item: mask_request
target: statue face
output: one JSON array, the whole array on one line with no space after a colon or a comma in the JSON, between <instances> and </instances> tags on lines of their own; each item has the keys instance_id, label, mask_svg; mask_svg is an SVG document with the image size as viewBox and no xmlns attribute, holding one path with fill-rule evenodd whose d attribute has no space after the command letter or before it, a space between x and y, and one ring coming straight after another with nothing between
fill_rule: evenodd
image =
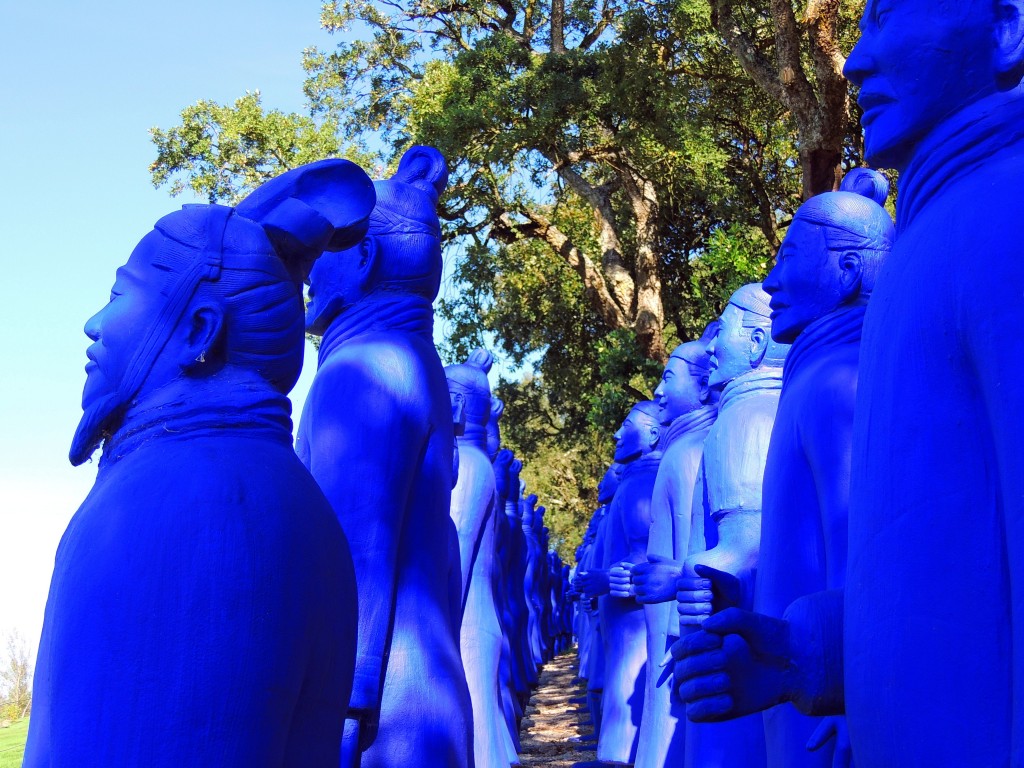
<instances>
[{"instance_id":1,"label":"statue face","mask_svg":"<svg viewBox=\"0 0 1024 768\"><path fill-rule=\"evenodd\" d=\"M306 330L312 333L322 334L339 314L362 297L365 274L361 268L366 257L368 238L358 244L343 251L323 253L316 261L311 269L307 283Z\"/></svg>"},{"instance_id":2,"label":"statue face","mask_svg":"<svg viewBox=\"0 0 1024 768\"><path fill-rule=\"evenodd\" d=\"M153 256L157 253L163 238L155 231L148 234L137 246L126 264L118 269L109 302L85 323L84 332L93 342L87 350L86 380L82 398L82 406L85 410L101 399L116 394L128 368L139 346L145 337L144 331L153 323L166 301L160 291L167 276L152 265ZM147 379L147 389L158 383L164 383L177 372L168 363L168 355L160 354Z\"/></svg>"},{"instance_id":3,"label":"statue face","mask_svg":"<svg viewBox=\"0 0 1024 768\"><path fill-rule=\"evenodd\" d=\"M618 484L618 478L612 469L608 469L604 475L598 485L598 501L604 503L608 501L613 497Z\"/></svg>"},{"instance_id":4,"label":"statue face","mask_svg":"<svg viewBox=\"0 0 1024 768\"><path fill-rule=\"evenodd\" d=\"M690 412L701 406L703 391L707 384L708 376L706 372L692 373L690 364L677 357L670 357L663 373L661 381L654 392L654 398L662 410L661 422L667 425L680 416Z\"/></svg>"},{"instance_id":5,"label":"statue face","mask_svg":"<svg viewBox=\"0 0 1024 768\"><path fill-rule=\"evenodd\" d=\"M824 236L819 227L800 218L799 213L791 225L777 255L775 265L762 285L771 298L772 338L778 343L791 344L808 325L838 308L843 300L840 284L840 271L836 256L827 250Z\"/></svg>"},{"instance_id":6,"label":"statue face","mask_svg":"<svg viewBox=\"0 0 1024 768\"><path fill-rule=\"evenodd\" d=\"M994 88L994 18L991 0L959 0L955 2L939 2L935 0L868 0L861 23L861 37L846 63L844 74L862 89L857 100L863 110L866 158L872 165L903 170L911 158L917 143L945 118L957 112Z\"/></svg>"},{"instance_id":7,"label":"statue face","mask_svg":"<svg viewBox=\"0 0 1024 768\"><path fill-rule=\"evenodd\" d=\"M619 463L624 463L636 460L651 450L652 433L649 418L633 409L614 436L616 443L614 460Z\"/></svg>"},{"instance_id":8,"label":"statue face","mask_svg":"<svg viewBox=\"0 0 1024 768\"><path fill-rule=\"evenodd\" d=\"M718 330L706 349L710 357L709 385L713 388L722 388L730 381L740 375L751 370L751 354L753 347L752 330L742 326L743 311L730 303L722 313Z\"/></svg>"}]
</instances>

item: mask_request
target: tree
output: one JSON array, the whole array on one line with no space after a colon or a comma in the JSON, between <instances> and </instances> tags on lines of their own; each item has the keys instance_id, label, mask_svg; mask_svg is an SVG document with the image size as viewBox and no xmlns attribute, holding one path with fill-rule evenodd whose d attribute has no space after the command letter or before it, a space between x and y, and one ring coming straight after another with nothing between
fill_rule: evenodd
<instances>
[{"instance_id":1,"label":"tree","mask_svg":"<svg viewBox=\"0 0 1024 768\"><path fill-rule=\"evenodd\" d=\"M797 4L790 0L761 0L757 2L730 0L710 0L712 21L743 68L760 88L788 109L797 128L804 198L839 188L845 152L851 137L859 134L858 127L850 125L849 86L843 74L845 51L851 47L851 38L864 7L864 0L810 0ZM797 5L805 7L802 16L798 20Z\"/></svg>"},{"instance_id":2,"label":"tree","mask_svg":"<svg viewBox=\"0 0 1024 768\"><path fill-rule=\"evenodd\" d=\"M410 143L433 144L448 157L452 176L442 206L453 285L437 310L447 334L443 355L455 360L480 343L493 342L506 362L525 368L527 377L498 386L507 403L508 441L529 464L534 457L576 456L577 498L586 498L596 479L579 446L610 448L610 436L632 402L649 396L668 352L681 339L696 338L738 285L763 277L790 218L816 179L826 144L857 129L836 93L839 55L833 50L827 73L807 41L841 41L860 0L811 1L820 21L802 22L794 39L783 0L757 0L747 9L719 0L430 0L338 0L325 4L320 22L342 38L335 49L304 52L308 115L287 115L262 109L258 94L248 94L231 108L204 101L184 111L180 127L153 132L159 154L152 167L154 184L189 185L212 200L237 196L265 177L324 152L361 153L364 163L393 161ZM770 88L766 73L749 65L773 60L777 79L797 78L793 87ZM840 163L856 164L858 143L854 136Z\"/></svg>"},{"instance_id":3,"label":"tree","mask_svg":"<svg viewBox=\"0 0 1024 768\"><path fill-rule=\"evenodd\" d=\"M18 720L30 714L32 701L31 684L32 671L29 654L24 640L16 630L12 630L7 636L5 642L5 654L0 664L0 720Z\"/></svg>"}]
</instances>

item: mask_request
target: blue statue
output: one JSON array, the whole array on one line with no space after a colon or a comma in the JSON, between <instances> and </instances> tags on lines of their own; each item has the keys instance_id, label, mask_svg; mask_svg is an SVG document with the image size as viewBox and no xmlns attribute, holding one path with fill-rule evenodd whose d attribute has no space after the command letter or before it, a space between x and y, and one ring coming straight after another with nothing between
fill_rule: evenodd
<instances>
[{"instance_id":1,"label":"blue statue","mask_svg":"<svg viewBox=\"0 0 1024 768\"><path fill-rule=\"evenodd\" d=\"M863 189L871 198L850 191L822 194L803 204L794 218L763 288L772 296L772 335L776 341L793 344L785 365L783 387L765 469L761 545L753 610L779 619L798 597L827 589L841 589L845 584L853 417L862 326L867 302L895 236L892 220L882 207L888 192L888 182L879 173L857 168L844 178L843 189ZM787 703L764 712L768 768L826 768L851 761L843 720L809 718ZM819 745L834 730L837 743L812 753L806 749L809 741Z\"/></svg>"},{"instance_id":2,"label":"blue statue","mask_svg":"<svg viewBox=\"0 0 1024 768\"><path fill-rule=\"evenodd\" d=\"M108 304L85 324L90 345L82 417L71 448L71 463L82 464L103 444L96 482L63 536L56 558L35 676L35 698L24 766L336 766L354 659L355 584L348 547L327 500L292 451L288 395L300 373L303 342L301 284L312 262L325 250L344 249L361 238L375 197L371 183L359 168L345 160L328 160L290 171L261 186L237 206L191 205L160 219L118 271Z\"/></svg>"},{"instance_id":3,"label":"blue statue","mask_svg":"<svg viewBox=\"0 0 1024 768\"><path fill-rule=\"evenodd\" d=\"M639 723L643 706L647 657L646 628L643 608L633 599L606 595L600 598L599 606L605 665L601 721L597 753L598 762L632 764L636 755ZM616 434L615 461L625 466L605 521L606 530L603 538L605 563L636 562L646 558L651 520L651 501L661 455L659 441L661 436L660 409L654 401L642 401L634 406Z\"/></svg>"},{"instance_id":4,"label":"blue statue","mask_svg":"<svg viewBox=\"0 0 1024 768\"><path fill-rule=\"evenodd\" d=\"M444 158L432 147L413 147L404 154L394 177L375 183L377 198L366 236L352 247L321 259L311 271L306 328L322 336L318 371L305 404L296 449L331 502L351 544L360 595L356 668L342 754L342 765L384 766L470 766L470 703L454 630L458 619L452 615L449 506L453 483L453 413L443 369L432 342L432 304L441 278L441 235L435 206L448 177ZM473 469L461 466L460 477Z\"/></svg>"},{"instance_id":5,"label":"blue statue","mask_svg":"<svg viewBox=\"0 0 1024 768\"><path fill-rule=\"evenodd\" d=\"M466 363L447 366L445 372L450 392L461 394L465 398L467 421L464 435L458 438L460 467L459 480L452 493L451 514L459 533L463 580L463 613L461 639L461 652L472 703L473 762L477 768L506 768L514 760L515 750L503 710L500 688L500 665L503 637L498 604L497 534L499 506L494 470L487 452L487 425L491 411L491 397L487 374L492 362L490 354L484 350L476 350Z\"/></svg>"},{"instance_id":6,"label":"blue statue","mask_svg":"<svg viewBox=\"0 0 1024 768\"><path fill-rule=\"evenodd\" d=\"M648 654L647 684L635 765L639 768L659 768L683 764L685 725L681 704L671 694L671 670L657 665L679 636L678 614L675 608L676 581L682 574L682 564L688 553L693 492L703 450L703 443L717 416L717 392L713 393L708 384L710 359L706 347L717 331L716 322L709 325L701 340L681 344L672 352L654 396L661 409L662 434L660 444L662 455L652 497L651 524L646 561L633 566L630 575L632 594L644 607L647 630Z\"/></svg>"},{"instance_id":7,"label":"blue statue","mask_svg":"<svg viewBox=\"0 0 1024 768\"><path fill-rule=\"evenodd\" d=\"M721 391L718 417L706 439L693 501L690 553L684 564L684 576L678 581L681 635L689 635L713 611L728 605L751 607L760 540L763 472L780 393L783 363L788 347L771 340L769 298L759 284L748 284L735 292L723 312L717 332L706 349L711 356L709 386ZM760 716L752 716L726 723L687 723L685 765L689 768L740 765L751 768L765 764L764 735ZM715 605L706 584L699 577L698 567L708 567L728 574L731 588L716 596Z\"/></svg>"},{"instance_id":8,"label":"blue statue","mask_svg":"<svg viewBox=\"0 0 1024 768\"><path fill-rule=\"evenodd\" d=\"M603 638L600 621L599 601L601 595L607 593L607 580L603 592L599 594L588 591L587 575L604 569L604 557L607 513L618 487L622 468L620 464L612 463L598 485L598 502L601 506L595 511L591 526L593 530L592 538L582 558L573 583L574 590L579 593L581 602L590 619L586 624L587 635L580 639L580 645L586 647L586 658L581 654L581 676L587 680L587 706L594 724L595 736L600 733L605 661Z\"/></svg>"},{"instance_id":9,"label":"blue statue","mask_svg":"<svg viewBox=\"0 0 1024 768\"><path fill-rule=\"evenodd\" d=\"M1024 757L1024 634L1019 546L1024 543L1024 460L1019 431L1024 419L1024 398L1017 382L1024 357L1012 331L1024 289L1016 231L1022 200L1019 181L1024 173L1024 27L1020 0L947 4L905 0L866 6L861 39L847 62L846 73L859 86L868 162L901 171L895 246L878 278L864 321L852 445L848 567L845 590L828 590L796 599L781 619L728 611L709 620L687 663L699 666L724 648L726 669L710 672L704 716L722 711L727 690L744 692L728 709L752 710L788 700L808 714L846 713L858 768L898 765L1018 765ZM969 625L950 608L970 605ZM969 578L950 577L950 567L969 573ZM742 678L753 682L738 688L731 681Z\"/></svg>"}]
</instances>

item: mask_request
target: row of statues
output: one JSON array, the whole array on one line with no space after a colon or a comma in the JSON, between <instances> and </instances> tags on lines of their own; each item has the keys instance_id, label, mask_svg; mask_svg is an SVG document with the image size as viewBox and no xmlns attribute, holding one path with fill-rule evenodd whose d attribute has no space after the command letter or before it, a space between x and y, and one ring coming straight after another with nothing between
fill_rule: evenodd
<instances>
[{"instance_id":1,"label":"row of statues","mask_svg":"<svg viewBox=\"0 0 1024 768\"><path fill-rule=\"evenodd\" d=\"M803 595L844 586L852 420L862 322L878 271L892 246L894 225L883 207L889 186L882 175L858 168L844 179L844 191L816 196L797 211L766 283L742 286L701 339L680 345L671 355L652 401L637 404L616 436L615 466L619 484L580 552L575 589L598 608L597 621L580 638L589 655L600 642L605 652L597 764L716 766L832 766L834 757L827 748L811 754L806 746L821 728L845 741L845 725L834 720L824 724L787 707L715 722L722 713L737 714L705 674L694 678L679 670L683 696L693 701L689 723L672 689L666 654L687 646L707 656L722 649L701 627L706 618L728 606L780 618L788 606ZM624 630L616 616L643 608L647 626ZM624 534L615 528L622 517L636 528ZM630 710L626 719L615 715L624 705ZM628 549L608 544L630 541ZM633 695L643 681L643 697Z\"/></svg>"},{"instance_id":2,"label":"row of statues","mask_svg":"<svg viewBox=\"0 0 1024 768\"><path fill-rule=\"evenodd\" d=\"M1014 330L1024 299L1024 270L1015 262L1024 170L1024 0L869 0L846 72L859 89L867 162L900 171L897 223L883 210L888 184L865 169L799 208L766 281L739 288L704 336L673 351L653 400L636 404L623 422L573 579L548 546L541 507L519 484L520 465L500 444L501 405L489 394L486 352L444 370L432 344L432 304L441 280L441 239L435 205L448 180L444 158L425 146L409 149L392 178L376 182L344 159L318 162L271 179L235 206L191 205L158 221L118 271L108 304L88 321L87 377L70 459L78 465L103 446L96 482L59 543L38 656L25 766L503 766L515 764L518 721L540 665L578 638L580 668L597 736L597 765L728 767L1024 766L1024 609L1021 605L1024 535L1022 342ZM300 372L304 329L321 336L319 367L293 446L289 393Z\"/></svg>"},{"instance_id":3,"label":"row of statues","mask_svg":"<svg viewBox=\"0 0 1024 768\"><path fill-rule=\"evenodd\" d=\"M120 268L107 305L85 324L90 340L82 419L73 441L71 461L82 464L102 445L97 482L60 541L48 600L35 680L35 706L25 756L25 766L435 766L503 768L517 763L519 722L541 665L569 645L568 570L550 550L541 505L520 486L521 463L500 446L501 403L490 395L490 354L479 350L464 364L443 368L432 341L433 304L441 279L441 233L436 207L449 175L444 158L432 147L412 147L391 178L375 182L348 160L325 160L286 173L266 183L236 206L191 205L160 220ZM318 369L293 443L289 393L301 369L305 329L321 337Z\"/></svg>"},{"instance_id":4,"label":"row of statues","mask_svg":"<svg viewBox=\"0 0 1024 768\"><path fill-rule=\"evenodd\" d=\"M630 421L649 404L638 404L616 437L618 491L605 493L580 553L573 587L580 599L580 663L598 728L598 761L582 765L799 768L1024 765L1024 671L1018 549L1024 541L1024 460L1019 431L1024 418L1019 351L1010 320L1024 305L1024 274L1015 261L1024 156L1024 3L1015 1L947 3L869 1L846 73L860 89L867 160L900 171L896 224L884 210L889 184L879 173L857 168L845 177L841 191L811 197L796 213L766 281L738 289L701 346L711 361L703 373L686 343L672 354L659 386L660 426L644 423L652 445L642 458L662 454L645 506L622 488L632 469ZM619 508L649 522L646 556L640 559L608 544ZM626 602L666 611L647 626L646 644L615 622ZM687 461L682 437L704 408L712 414ZM632 708L631 729L610 720L623 705ZM685 369L689 385L701 398L688 398L678 379ZM956 615L959 606L970 606L968 623Z\"/></svg>"}]
</instances>

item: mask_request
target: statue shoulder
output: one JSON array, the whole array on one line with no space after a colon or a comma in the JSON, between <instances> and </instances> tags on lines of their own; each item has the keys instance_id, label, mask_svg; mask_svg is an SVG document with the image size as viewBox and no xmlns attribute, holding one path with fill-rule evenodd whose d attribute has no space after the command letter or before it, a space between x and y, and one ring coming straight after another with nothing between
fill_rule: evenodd
<instances>
[{"instance_id":1,"label":"statue shoulder","mask_svg":"<svg viewBox=\"0 0 1024 768\"><path fill-rule=\"evenodd\" d=\"M318 369L312 386L332 399L342 393L347 393L356 398L372 393L376 396L383 394L414 405L423 401L424 381L430 379L432 374L444 376L438 359L432 372L428 361L407 341L393 334L368 334L334 350Z\"/></svg>"}]
</instances>

